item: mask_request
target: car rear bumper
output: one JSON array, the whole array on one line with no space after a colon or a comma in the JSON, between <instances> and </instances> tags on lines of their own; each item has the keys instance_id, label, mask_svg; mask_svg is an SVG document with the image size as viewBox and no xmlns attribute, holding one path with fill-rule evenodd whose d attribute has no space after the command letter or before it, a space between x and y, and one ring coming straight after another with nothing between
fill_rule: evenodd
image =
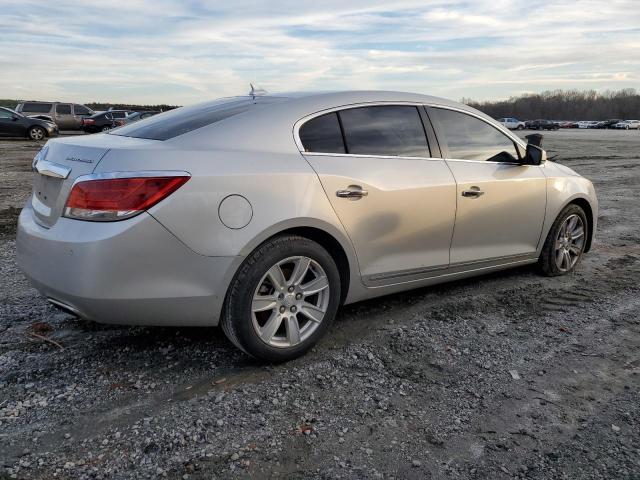
<instances>
[{"instance_id":1,"label":"car rear bumper","mask_svg":"<svg viewBox=\"0 0 640 480\"><path fill-rule=\"evenodd\" d=\"M88 222L61 218L50 228L43 228L34 219L30 204L23 209L19 219L17 238L17 260L19 266L37 290L55 304L75 313L80 317L104 323L123 324L191 326L217 324L229 281L236 265L241 261L241 257L207 257L196 254L182 243L150 215L145 213L128 220L117 222Z\"/></svg>"}]
</instances>

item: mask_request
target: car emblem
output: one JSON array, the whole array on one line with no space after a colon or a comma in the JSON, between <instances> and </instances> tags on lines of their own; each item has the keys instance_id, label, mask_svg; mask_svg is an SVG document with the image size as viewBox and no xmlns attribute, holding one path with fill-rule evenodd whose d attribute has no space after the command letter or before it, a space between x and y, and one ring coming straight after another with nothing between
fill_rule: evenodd
<instances>
[{"instance_id":1,"label":"car emblem","mask_svg":"<svg viewBox=\"0 0 640 480\"><path fill-rule=\"evenodd\" d=\"M90 159L69 156L65 158L68 161L86 163L92 163L94 162Z\"/></svg>"}]
</instances>

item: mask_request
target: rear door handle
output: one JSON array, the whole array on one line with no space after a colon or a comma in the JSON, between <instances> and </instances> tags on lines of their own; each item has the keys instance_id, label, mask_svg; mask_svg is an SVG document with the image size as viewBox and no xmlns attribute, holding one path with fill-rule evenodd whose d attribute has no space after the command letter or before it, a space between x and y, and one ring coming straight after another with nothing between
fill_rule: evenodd
<instances>
[{"instance_id":1,"label":"rear door handle","mask_svg":"<svg viewBox=\"0 0 640 480\"><path fill-rule=\"evenodd\" d=\"M478 187L472 187L468 190L466 190L462 191L462 196L464 197L473 198L477 198L483 195L485 192L481 191Z\"/></svg>"},{"instance_id":2,"label":"rear door handle","mask_svg":"<svg viewBox=\"0 0 640 480\"><path fill-rule=\"evenodd\" d=\"M361 188L357 186L351 186L346 189L337 191L336 196L340 198L358 199L368 195L368 191Z\"/></svg>"}]
</instances>

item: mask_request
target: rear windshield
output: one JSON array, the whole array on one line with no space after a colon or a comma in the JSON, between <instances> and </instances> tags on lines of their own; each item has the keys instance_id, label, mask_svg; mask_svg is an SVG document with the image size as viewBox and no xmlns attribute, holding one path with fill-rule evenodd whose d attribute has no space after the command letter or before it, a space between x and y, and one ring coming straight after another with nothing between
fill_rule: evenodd
<instances>
[{"instance_id":1,"label":"rear windshield","mask_svg":"<svg viewBox=\"0 0 640 480\"><path fill-rule=\"evenodd\" d=\"M277 97L237 97L235 98L226 98L209 103L183 107L153 116L140 123L133 123L117 129L109 133L115 135L158 140L167 140L245 112L255 105L274 103L284 99Z\"/></svg>"}]
</instances>

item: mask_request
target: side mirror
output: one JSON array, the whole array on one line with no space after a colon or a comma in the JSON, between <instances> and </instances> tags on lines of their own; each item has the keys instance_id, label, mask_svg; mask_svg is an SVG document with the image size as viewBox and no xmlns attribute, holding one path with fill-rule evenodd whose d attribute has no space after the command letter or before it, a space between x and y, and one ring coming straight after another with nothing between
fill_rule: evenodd
<instances>
[{"instance_id":1,"label":"side mirror","mask_svg":"<svg viewBox=\"0 0 640 480\"><path fill-rule=\"evenodd\" d=\"M535 133L525 136L528 142L527 144L525 157L523 163L527 165L540 165L545 157L545 152L541 147L543 138L543 134Z\"/></svg>"},{"instance_id":2,"label":"side mirror","mask_svg":"<svg viewBox=\"0 0 640 480\"><path fill-rule=\"evenodd\" d=\"M528 143L526 149L526 154L523 162L527 165L539 165L542 163L544 156L544 150L538 146L531 143Z\"/></svg>"}]
</instances>

